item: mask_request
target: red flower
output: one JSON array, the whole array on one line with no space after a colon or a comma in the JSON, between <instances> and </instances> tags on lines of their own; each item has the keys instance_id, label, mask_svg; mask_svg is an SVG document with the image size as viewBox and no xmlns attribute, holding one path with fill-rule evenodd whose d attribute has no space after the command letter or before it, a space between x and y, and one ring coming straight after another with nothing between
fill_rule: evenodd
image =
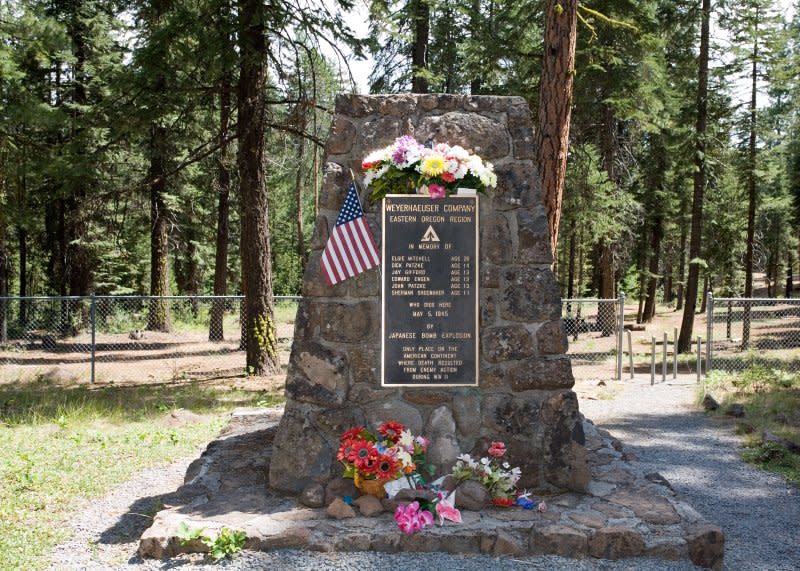
<instances>
[{"instance_id":1,"label":"red flower","mask_svg":"<svg viewBox=\"0 0 800 571\"><path fill-rule=\"evenodd\" d=\"M493 441L487 453L492 456L497 458L501 457L505 454L506 450L505 444L502 442L497 442Z\"/></svg>"},{"instance_id":2,"label":"red flower","mask_svg":"<svg viewBox=\"0 0 800 571\"><path fill-rule=\"evenodd\" d=\"M498 497L492 497L492 504L498 507L510 507L514 505L514 500L510 498Z\"/></svg>"},{"instance_id":3,"label":"red flower","mask_svg":"<svg viewBox=\"0 0 800 571\"><path fill-rule=\"evenodd\" d=\"M451 173L447 171L445 171L440 175L443 181L447 182L445 183L450 183L454 181L455 180L455 176Z\"/></svg>"},{"instance_id":4,"label":"red flower","mask_svg":"<svg viewBox=\"0 0 800 571\"><path fill-rule=\"evenodd\" d=\"M365 427L357 426L348 430L341 435L341 441L343 442L347 440L350 440L358 438Z\"/></svg>"},{"instance_id":5,"label":"red flower","mask_svg":"<svg viewBox=\"0 0 800 571\"><path fill-rule=\"evenodd\" d=\"M397 422L385 422L378 429L379 433L389 440L393 443L396 443L399 439L402 432L405 428L401 423Z\"/></svg>"},{"instance_id":6,"label":"red flower","mask_svg":"<svg viewBox=\"0 0 800 571\"><path fill-rule=\"evenodd\" d=\"M356 441L352 439L343 439L342 443L337 451L337 455L336 457L338 461L353 461L348 459L353 451L353 447Z\"/></svg>"},{"instance_id":7,"label":"red flower","mask_svg":"<svg viewBox=\"0 0 800 571\"><path fill-rule=\"evenodd\" d=\"M397 476L398 468L398 463L396 459L389 455L381 454L377 460L375 471L374 472L378 480L389 480L393 479Z\"/></svg>"},{"instance_id":8,"label":"red flower","mask_svg":"<svg viewBox=\"0 0 800 571\"><path fill-rule=\"evenodd\" d=\"M361 440L354 443L351 454L348 460L355 464L356 468L362 470L367 466L371 466L376 461L378 454L377 450L373 444L366 441Z\"/></svg>"}]
</instances>

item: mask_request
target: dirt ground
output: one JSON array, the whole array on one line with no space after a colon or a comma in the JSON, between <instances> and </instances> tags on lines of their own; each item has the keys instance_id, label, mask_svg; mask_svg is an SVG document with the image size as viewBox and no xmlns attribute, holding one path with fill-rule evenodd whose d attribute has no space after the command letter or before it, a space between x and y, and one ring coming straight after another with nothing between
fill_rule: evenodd
<instances>
[{"instance_id":1,"label":"dirt ground","mask_svg":"<svg viewBox=\"0 0 800 571\"><path fill-rule=\"evenodd\" d=\"M130 334L97 335L95 354L95 383L99 386L113 385L118 386L190 382L196 380L218 380L226 385L256 390L275 389L283 385L294 329L294 320L279 323L277 329L281 372L265 377L244 377L244 353L239 349L240 341L239 331L234 331L222 342L210 342L206 331L176 331L169 333L143 331L141 339L131 339ZM71 386L89 383L91 379L91 339L86 334L57 340L37 338L12 343L0 348L0 384L35 381L45 379L59 386Z\"/></svg>"}]
</instances>

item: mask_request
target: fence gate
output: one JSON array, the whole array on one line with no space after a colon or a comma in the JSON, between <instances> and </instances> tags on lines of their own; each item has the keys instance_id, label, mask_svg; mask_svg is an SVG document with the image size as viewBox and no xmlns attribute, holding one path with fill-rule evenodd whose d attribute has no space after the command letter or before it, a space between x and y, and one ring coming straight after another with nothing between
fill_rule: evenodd
<instances>
[{"instance_id":1,"label":"fence gate","mask_svg":"<svg viewBox=\"0 0 800 571\"><path fill-rule=\"evenodd\" d=\"M569 343L568 355L570 356L576 378L607 378L610 372L614 371L617 378L621 378L622 356L622 329L624 306L624 293L617 299L582 298L562 299L562 318Z\"/></svg>"}]
</instances>

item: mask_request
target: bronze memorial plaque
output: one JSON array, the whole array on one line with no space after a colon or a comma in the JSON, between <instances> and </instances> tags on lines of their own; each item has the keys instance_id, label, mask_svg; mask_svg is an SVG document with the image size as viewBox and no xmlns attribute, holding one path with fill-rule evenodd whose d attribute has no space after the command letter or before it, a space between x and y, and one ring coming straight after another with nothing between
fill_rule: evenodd
<instances>
[{"instance_id":1,"label":"bronze memorial plaque","mask_svg":"<svg viewBox=\"0 0 800 571\"><path fill-rule=\"evenodd\" d=\"M434 200L422 195L387 195L383 201L382 272L382 386L477 386L479 365L478 306L479 246L478 199L476 195L451 197Z\"/></svg>"}]
</instances>

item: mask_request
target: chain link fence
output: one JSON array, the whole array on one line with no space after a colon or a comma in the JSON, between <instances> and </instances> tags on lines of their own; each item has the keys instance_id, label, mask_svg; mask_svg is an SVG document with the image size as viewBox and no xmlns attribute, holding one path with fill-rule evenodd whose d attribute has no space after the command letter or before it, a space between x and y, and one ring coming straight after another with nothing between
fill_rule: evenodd
<instances>
[{"instance_id":1,"label":"chain link fence","mask_svg":"<svg viewBox=\"0 0 800 571\"><path fill-rule=\"evenodd\" d=\"M800 299L748 298L716 298L709 296L708 304L711 317L710 335L712 340L711 368L731 372L741 372L754 366L766 367L791 372L800 372Z\"/></svg>"},{"instance_id":2,"label":"chain link fence","mask_svg":"<svg viewBox=\"0 0 800 571\"><path fill-rule=\"evenodd\" d=\"M620 348L619 330L621 317L620 308L624 306L624 297L616 299L578 298L562 300L562 319L569 342L568 354L571 358L573 369L580 372L581 377L596 375L605 376L617 366Z\"/></svg>"},{"instance_id":3,"label":"chain link fence","mask_svg":"<svg viewBox=\"0 0 800 571\"><path fill-rule=\"evenodd\" d=\"M0 382L26 381L47 378L64 382L131 383L195 380L244 375L245 358L241 341L242 296L183 296L161 297L141 296L98 296L90 297L58 297L0 298ZM755 365L800 373L800 299L713 298L709 293L706 313L696 315L694 339L702 337L699 349L693 340L691 354L675 355L674 344L681 311L662 316L660 322L629 330L636 319L636 306L625 307L624 294L616 299L579 298L562 300L562 317L568 339L574 374L579 379L619 379L634 372L662 379L680 373L706 372L715 369L739 373ZM275 296L279 349L287 354L291 346L298 296Z\"/></svg>"},{"instance_id":4,"label":"chain link fence","mask_svg":"<svg viewBox=\"0 0 800 571\"><path fill-rule=\"evenodd\" d=\"M243 296L175 296L163 297L141 296L91 296L87 297L56 297L0 298L0 382L25 381L46 378L63 382L132 383L197 380L244 375L245 359L242 338ZM286 349L291 343L297 297L276 295L276 317L280 349Z\"/></svg>"},{"instance_id":5,"label":"chain link fence","mask_svg":"<svg viewBox=\"0 0 800 571\"><path fill-rule=\"evenodd\" d=\"M618 379L636 374L648 375L658 382L679 374L705 374L710 371L742 372L755 366L795 373L800 372L800 299L716 298L709 292L706 302L706 311L695 316L691 351L678 355L675 348L682 315L682 311L662 312L654 323L636 324L637 306L625 307L624 294L617 299L562 299L562 318L569 341L569 353L576 379L607 379L612 375Z\"/></svg>"}]
</instances>

